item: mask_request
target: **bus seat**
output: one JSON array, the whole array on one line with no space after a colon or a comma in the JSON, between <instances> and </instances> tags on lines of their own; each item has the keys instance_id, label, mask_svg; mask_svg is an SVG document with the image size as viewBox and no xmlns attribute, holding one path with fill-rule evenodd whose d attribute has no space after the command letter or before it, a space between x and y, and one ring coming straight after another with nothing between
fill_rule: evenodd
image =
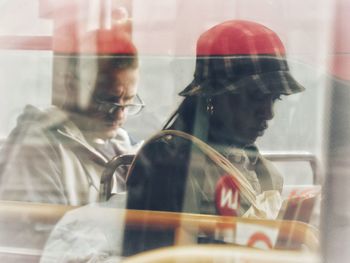
<instances>
[{"instance_id":1,"label":"bus seat","mask_svg":"<svg viewBox=\"0 0 350 263\"><path fill-rule=\"evenodd\" d=\"M303 174L303 177L311 177L311 183L314 185L321 183L322 179L322 175L320 167L319 161L316 156L317 155L307 152L262 152L262 155L267 159L273 162L276 166L280 166L277 164L283 164L285 165L289 163L290 164L308 164L311 174ZM288 167L288 169L292 167L286 166ZM297 166L300 167L300 165Z\"/></svg>"}]
</instances>

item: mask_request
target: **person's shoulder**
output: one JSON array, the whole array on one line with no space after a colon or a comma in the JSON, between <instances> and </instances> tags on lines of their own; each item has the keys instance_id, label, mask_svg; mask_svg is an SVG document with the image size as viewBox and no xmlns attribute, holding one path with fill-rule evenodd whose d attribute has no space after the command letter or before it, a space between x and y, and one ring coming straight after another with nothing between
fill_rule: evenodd
<instances>
[{"instance_id":1,"label":"person's shoulder","mask_svg":"<svg viewBox=\"0 0 350 263\"><path fill-rule=\"evenodd\" d=\"M140 149L137 155L137 159L141 160L148 163L167 163L175 161L179 164L181 162L185 162L192 148L191 149L192 142L177 135L162 131L161 131L145 141L143 145Z\"/></svg>"},{"instance_id":2,"label":"person's shoulder","mask_svg":"<svg viewBox=\"0 0 350 263\"><path fill-rule=\"evenodd\" d=\"M35 138L39 138L48 136L46 132L52 129L52 127L56 126L61 123L64 118L62 114L58 119L57 114L53 112L53 110L48 108L44 109L41 109L32 105L26 105L22 113L18 116L16 126L12 130L8 136L7 141L17 140L24 140L29 137L31 140L35 140ZM54 110L57 112L59 110Z\"/></svg>"},{"instance_id":3,"label":"person's shoulder","mask_svg":"<svg viewBox=\"0 0 350 263\"><path fill-rule=\"evenodd\" d=\"M162 130L149 139L148 143L154 143L163 144L173 148L183 148L190 147L193 143L193 141L189 138L183 136L181 135L185 133L178 133L178 131L166 130Z\"/></svg>"},{"instance_id":4,"label":"person's shoulder","mask_svg":"<svg viewBox=\"0 0 350 263\"><path fill-rule=\"evenodd\" d=\"M57 134L58 127L62 127L67 120L67 116L62 112L54 107L42 109L28 104L24 109L22 114L18 117L16 126L11 131L1 146L1 155L10 156L10 153L24 154L33 151L39 151L42 153L46 152L51 152L57 148L54 147L62 142L61 137ZM8 156L4 160L9 161ZM35 156L32 153L31 156Z\"/></svg>"},{"instance_id":5,"label":"person's shoulder","mask_svg":"<svg viewBox=\"0 0 350 263\"><path fill-rule=\"evenodd\" d=\"M16 132L23 130L27 132L38 132L43 131L50 130L59 126L68 121L68 116L65 112L54 106L50 106L45 108L41 108L31 105L26 105L22 113L18 116L16 125L13 131Z\"/></svg>"}]
</instances>

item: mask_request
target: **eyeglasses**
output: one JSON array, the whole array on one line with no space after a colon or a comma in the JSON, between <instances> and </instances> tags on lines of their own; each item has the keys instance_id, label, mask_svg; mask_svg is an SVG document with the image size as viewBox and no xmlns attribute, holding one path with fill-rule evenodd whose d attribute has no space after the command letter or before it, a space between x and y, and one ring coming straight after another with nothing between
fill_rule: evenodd
<instances>
[{"instance_id":1,"label":"eyeglasses","mask_svg":"<svg viewBox=\"0 0 350 263\"><path fill-rule=\"evenodd\" d=\"M135 115L141 112L141 111L145 106L145 105L141 98L137 95L136 94L135 99L137 103L123 104L110 102L101 100L96 98L94 100L97 105L97 111L102 112L108 114L114 114L117 110L121 109L125 111L127 115Z\"/></svg>"}]
</instances>

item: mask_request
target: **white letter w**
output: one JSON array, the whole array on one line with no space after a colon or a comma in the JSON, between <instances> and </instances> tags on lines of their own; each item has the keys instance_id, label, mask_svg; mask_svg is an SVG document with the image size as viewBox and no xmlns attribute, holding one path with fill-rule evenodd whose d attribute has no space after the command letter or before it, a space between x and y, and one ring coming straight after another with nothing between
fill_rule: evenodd
<instances>
[{"instance_id":1,"label":"white letter w","mask_svg":"<svg viewBox=\"0 0 350 263\"><path fill-rule=\"evenodd\" d=\"M222 207L226 206L231 209L237 209L238 207L238 191L235 191L234 196L232 196L232 189L229 189L223 188L221 192L221 199L220 206Z\"/></svg>"}]
</instances>

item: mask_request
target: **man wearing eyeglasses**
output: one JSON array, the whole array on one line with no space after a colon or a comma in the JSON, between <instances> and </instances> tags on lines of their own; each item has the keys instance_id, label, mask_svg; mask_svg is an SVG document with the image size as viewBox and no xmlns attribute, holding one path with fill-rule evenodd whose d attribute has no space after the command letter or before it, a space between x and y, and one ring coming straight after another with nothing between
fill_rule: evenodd
<instances>
[{"instance_id":1,"label":"man wearing eyeglasses","mask_svg":"<svg viewBox=\"0 0 350 263\"><path fill-rule=\"evenodd\" d=\"M145 105L137 94L138 78L138 61L136 49L127 37L116 39L107 32L99 32L96 36L96 43L107 43L92 51L89 46L78 49L80 53L73 55L71 50L61 50L55 54L55 63L60 66L54 72L54 95L56 86L55 77L64 71L64 79L56 92L55 106L42 110L32 106L26 106L24 112L18 119L17 126L11 133L0 154L0 199L22 201L71 205L82 205L98 201L100 178L109 160L115 156L127 153L135 153L142 143L135 143L122 127L126 121L128 116L138 114ZM115 189L115 191L124 191L123 181ZM85 93L85 104L81 100Z\"/></svg>"}]
</instances>

